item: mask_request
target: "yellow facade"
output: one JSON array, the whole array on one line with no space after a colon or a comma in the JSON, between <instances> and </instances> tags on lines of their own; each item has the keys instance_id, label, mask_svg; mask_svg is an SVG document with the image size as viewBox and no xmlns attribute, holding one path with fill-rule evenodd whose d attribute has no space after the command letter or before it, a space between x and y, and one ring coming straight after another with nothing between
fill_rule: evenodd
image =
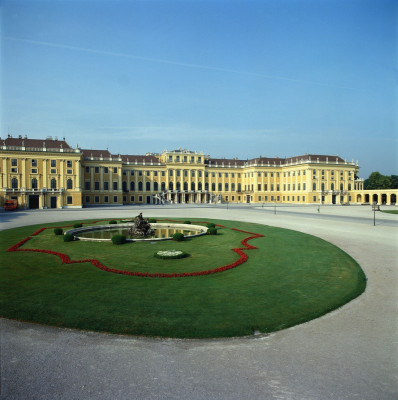
<instances>
[{"instance_id":1,"label":"yellow facade","mask_svg":"<svg viewBox=\"0 0 398 400\"><path fill-rule=\"evenodd\" d=\"M286 159L278 158L260 158L249 160L227 159L214 159L202 153L183 150L165 151L161 154L131 155L113 155L107 150L87 150L71 147L63 140L48 138L44 140L9 137L0 141L0 204L9 199L16 199L20 208L67 208L102 205L181 203L279 203L302 204L318 203L331 204L366 203L363 180L357 179L358 165L335 156L305 155ZM383 197L379 195L379 201L395 202L395 196Z\"/></svg>"}]
</instances>

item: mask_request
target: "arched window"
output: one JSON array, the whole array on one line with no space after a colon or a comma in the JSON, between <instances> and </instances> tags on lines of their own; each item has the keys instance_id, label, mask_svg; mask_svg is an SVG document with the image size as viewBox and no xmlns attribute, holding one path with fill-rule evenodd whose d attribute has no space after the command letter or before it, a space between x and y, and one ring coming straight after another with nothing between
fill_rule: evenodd
<instances>
[{"instance_id":1,"label":"arched window","mask_svg":"<svg viewBox=\"0 0 398 400\"><path fill-rule=\"evenodd\" d=\"M317 190L316 189L316 183L313 183L313 191Z\"/></svg>"},{"instance_id":2,"label":"arched window","mask_svg":"<svg viewBox=\"0 0 398 400\"><path fill-rule=\"evenodd\" d=\"M169 190L173 190L173 182L169 182Z\"/></svg>"},{"instance_id":3,"label":"arched window","mask_svg":"<svg viewBox=\"0 0 398 400\"><path fill-rule=\"evenodd\" d=\"M229 184L227 183L225 183L225 191L229 191Z\"/></svg>"},{"instance_id":4,"label":"arched window","mask_svg":"<svg viewBox=\"0 0 398 400\"><path fill-rule=\"evenodd\" d=\"M212 187L211 185L212 188L212 191L215 191L215 183L212 183Z\"/></svg>"},{"instance_id":5,"label":"arched window","mask_svg":"<svg viewBox=\"0 0 398 400\"><path fill-rule=\"evenodd\" d=\"M184 182L184 190L188 190L188 182Z\"/></svg>"},{"instance_id":6,"label":"arched window","mask_svg":"<svg viewBox=\"0 0 398 400\"><path fill-rule=\"evenodd\" d=\"M131 182L130 183L130 189L131 191L135 191L135 182L133 181Z\"/></svg>"},{"instance_id":7,"label":"arched window","mask_svg":"<svg viewBox=\"0 0 398 400\"><path fill-rule=\"evenodd\" d=\"M176 184L176 188L177 190L181 190L181 183L178 181Z\"/></svg>"},{"instance_id":8,"label":"arched window","mask_svg":"<svg viewBox=\"0 0 398 400\"><path fill-rule=\"evenodd\" d=\"M321 185L321 190L324 191L325 189L325 185L323 182Z\"/></svg>"},{"instance_id":9,"label":"arched window","mask_svg":"<svg viewBox=\"0 0 398 400\"><path fill-rule=\"evenodd\" d=\"M165 183L166 182L162 182L161 185L161 191L165 191L165 186L166 188Z\"/></svg>"},{"instance_id":10,"label":"arched window","mask_svg":"<svg viewBox=\"0 0 398 400\"><path fill-rule=\"evenodd\" d=\"M351 188L351 183L349 183L348 185L348 189L350 192Z\"/></svg>"},{"instance_id":11,"label":"arched window","mask_svg":"<svg viewBox=\"0 0 398 400\"><path fill-rule=\"evenodd\" d=\"M232 183L231 186L231 191L235 191L235 183Z\"/></svg>"},{"instance_id":12,"label":"arched window","mask_svg":"<svg viewBox=\"0 0 398 400\"><path fill-rule=\"evenodd\" d=\"M343 183L341 183L340 186L340 190L343 190Z\"/></svg>"},{"instance_id":13,"label":"arched window","mask_svg":"<svg viewBox=\"0 0 398 400\"><path fill-rule=\"evenodd\" d=\"M241 192L241 183L238 183L238 192Z\"/></svg>"},{"instance_id":14,"label":"arched window","mask_svg":"<svg viewBox=\"0 0 398 400\"><path fill-rule=\"evenodd\" d=\"M334 191L334 183L331 183L331 190Z\"/></svg>"},{"instance_id":15,"label":"arched window","mask_svg":"<svg viewBox=\"0 0 398 400\"><path fill-rule=\"evenodd\" d=\"M205 190L208 191L209 189L209 184L207 181L205 184Z\"/></svg>"},{"instance_id":16,"label":"arched window","mask_svg":"<svg viewBox=\"0 0 398 400\"><path fill-rule=\"evenodd\" d=\"M146 182L146 191L150 191L150 182Z\"/></svg>"},{"instance_id":17,"label":"arched window","mask_svg":"<svg viewBox=\"0 0 398 400\"><path fill-rule=\"evenodd\" d=\"M195 191L195 183L193 182L191 182L191 191Z\"/></svg>"},{"instance_id":18,"label":"arched window","mask_svg":"<svg viewBox=\"0 0 398 400\"><path fill-rule=\"evenodd\" d=\"M218 191L221 192L222 190L222 183L218 183Z\"/></svg>"},{"instance_id":19,"label":"arched window","mask_svg":"<svg viewBox=\"0 0 398 400\"><path fill-rule=\"evenodd\" d=\"M122 183L122 190L125 192L127 192L127 183L128 182L124 181Z\"/></svg>"},{"instance_id":20,"label":"arched window","mask_svg":"<svg viewBox=\"0 0 398 400\"><path fill-rule=\"evenodd\" d=\"M73 183L72 179L68 179L67 182L67 189L72 189L73 187Z\"/></svg>"},{"instance_id":21,"label":"arched window","mask_svg":"<svg viewBox=\"0 0 398 400\"><path fill-rule=\"evenodd\" d=\"M51 189L56 189L57 187L57 183L55 178L52 178L50 184Z\"/></svg>"},{"instance_id":22,"label":"arched window","mask_svg":"<svg viewBox=\"0 0 398 400\"><path fill-rule=\"evenodd\" d=\"M154 191L158 191L158 182L154 182Z\"/></svg>"},{"instance_id":23,"label":"arched window","mask_svg":"<svg viewBox=\"0 0 398 400\"><path fill-rule=\"evenodd\" d=\"M18 182L17 178L12 178L11 183L11 188L13 189L17 189L18 187Z\"/></svg>"},{"instance_id":24,"label":"arched window","mask_svg":"<svg viewBox=\"0 0 398 400\"><path fill-rule=\"evenodd\" d=\"M31 185L32 189L37 189L38 187L38 183L36 178L33 178L31 182Z\"/></svg>"},{"instance_id":25,"label":"arched window","mask_svg":"<svg viewBox=\"0 0 398 400\"><path fill-rule=\"evenodd\" d=\"M141 191L143 190L143 184L144 183L140 182L138 184L138 190Z\"/></svg>"},{"instance_id":26,"label":"arched window","mask_svg":"<svg viewBox=\"0 0 398 400\"><path fill-rule=\"evenodd\" d=\"M202 189L202 184L200 181L198 184L198 190L201 191Z\"/></svg>"}]
</instances>

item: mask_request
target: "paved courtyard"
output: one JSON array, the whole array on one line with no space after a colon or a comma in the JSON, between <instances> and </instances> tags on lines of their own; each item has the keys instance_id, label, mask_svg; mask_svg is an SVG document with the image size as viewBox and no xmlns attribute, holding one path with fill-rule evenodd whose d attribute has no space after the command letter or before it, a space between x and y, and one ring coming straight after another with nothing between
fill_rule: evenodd
<instances>
[{"instance_id":1,"label":"paved courtyard","mask_svg":"<svg viewBox=\"0 0 398 400\"><path fill-rule=\"evenodd\" d=\"M217 218L252 222L292 229L318 236L335 244L351 255L363 268L368 278L368 285L364 294L341 308L323 317L295 327L266 336L243 338L208 340L184 340L128 337L55 328L1 319L1 399L240 399L315 400L387 400L398 399L398 215L376 212L376 226L372 226L374 215L369 206L320 206L292 206L264 207L251 205L179 206L144 206L66 210L34 210L0 214L1 229L39 223L79 219L132 217L141 212L146 216Z\"/></svg>"}]
</instances>

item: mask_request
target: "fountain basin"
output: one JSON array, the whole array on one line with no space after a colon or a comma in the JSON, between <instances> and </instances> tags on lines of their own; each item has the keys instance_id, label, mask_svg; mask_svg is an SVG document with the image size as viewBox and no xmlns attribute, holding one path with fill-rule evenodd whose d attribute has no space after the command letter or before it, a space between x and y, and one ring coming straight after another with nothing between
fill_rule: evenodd
<instances>
[{"instance_id":1,"label":"fountain basin","mask_svg":"<svg viewBox=\"0 0 398 400\"><path fill-rule=\"evenodd\" d=\"M131 223L124 223L126 224L89 226L80 228L76 228L66 231L65 234L70 234L74 236L75 240L101 242L111 242L112 235L123 234L128 242L154 241L171 240L174 233L179 232L183 233L185 237L194 237L206 235L208 228L203 226L197 225L178 223L152 223L151 226L155 231L155 235L150 237L142 238L130 238L127 231L135 224Z\"/></svg>"}]
</instances>

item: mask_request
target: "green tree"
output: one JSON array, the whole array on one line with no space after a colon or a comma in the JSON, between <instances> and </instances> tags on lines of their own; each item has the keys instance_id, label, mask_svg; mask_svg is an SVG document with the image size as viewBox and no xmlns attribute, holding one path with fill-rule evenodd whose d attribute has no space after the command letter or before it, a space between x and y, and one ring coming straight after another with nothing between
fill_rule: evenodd
<instances>
[{"instance_id":1,"label":"green tree","mask_svg":"<svg viewBox=\"0 0 398 400\"><path fill-rule=\"evenodd\" d=\"M398 189L398 175L391 175L390 180L391 178L391 189Z\"/></svg>"},{"instance_id":2,"label":"green tree","mask_svg":"<svg viewBox=\"0 0 398 400\"><path fill-rule=\"evenodd\" d=\"M383 175L376 171L371 173L368 179L366 179L364 183L365 189L373 190L376 189L387 189L391 188L392 182L390 177L388 176Z\"/></svg>"}]
</instances>

